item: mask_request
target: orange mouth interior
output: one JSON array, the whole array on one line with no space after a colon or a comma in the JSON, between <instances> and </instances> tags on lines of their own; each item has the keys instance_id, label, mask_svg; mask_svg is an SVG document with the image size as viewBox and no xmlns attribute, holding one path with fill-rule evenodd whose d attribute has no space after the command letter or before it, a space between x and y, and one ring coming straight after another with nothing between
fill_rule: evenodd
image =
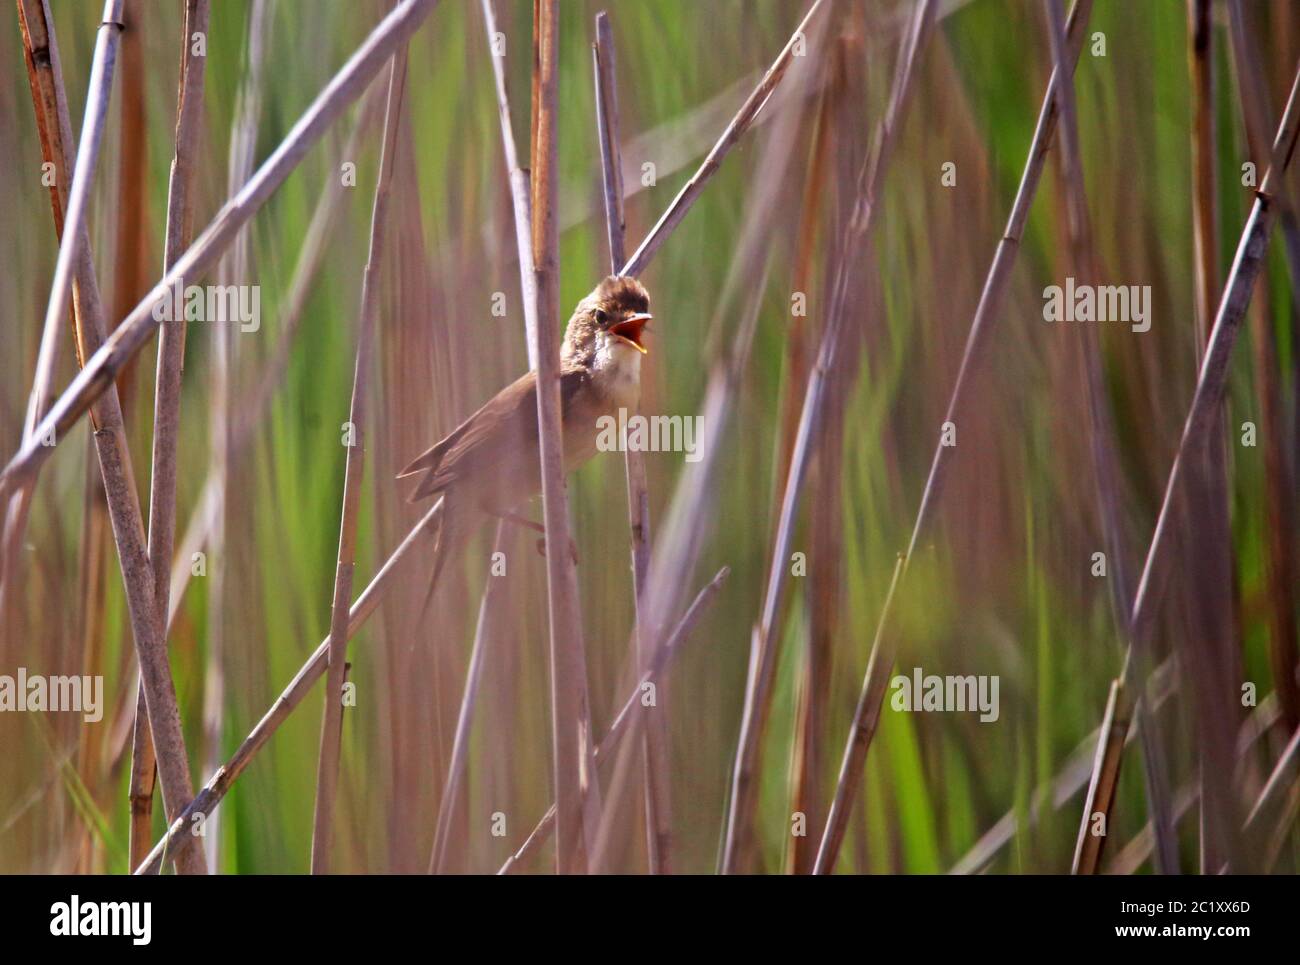
<instances>
[{"instance_id":1,"label":"orange mouth interior","mask_svg":"<svg viewBox=\"0 0 1300 965\"><path fill-rule=\"evenodd\" d=\"M647 350L641 340L642 335L648 320L643 318L632 318L612 326L610 332L629 342L644 354Z\"/></svg>"}]
</instances>

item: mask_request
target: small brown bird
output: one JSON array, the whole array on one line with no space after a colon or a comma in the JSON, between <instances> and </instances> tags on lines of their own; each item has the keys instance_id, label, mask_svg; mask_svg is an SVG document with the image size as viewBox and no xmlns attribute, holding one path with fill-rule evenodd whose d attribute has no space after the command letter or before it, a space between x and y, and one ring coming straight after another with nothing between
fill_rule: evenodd
<instances>
[{"instance_id":1,"label":"small brown bird","mask_svg":"<svg viewBox=\"0 0 1300 965\"><path fill-rule=\"evenodd\" d=\"M541 526L516 514L519 506L541 492L539 440L536 403L537 373L532 370L502 390L444 438L400 471L398 478L424 474L409 500L416 501L440 494L444 500L439 525L432 580L435 586L445 560L459 547L485 515L504 518L541 531ZM598 419L605 415L616 416L620 407L635 411L639 401L641 356L647 353L641 337L651 317L647 290L633 277L609 276L578 304L568 323L561 350L561 408L565 473L585 463L597 451Z\"/></svg>"}]
</instances>

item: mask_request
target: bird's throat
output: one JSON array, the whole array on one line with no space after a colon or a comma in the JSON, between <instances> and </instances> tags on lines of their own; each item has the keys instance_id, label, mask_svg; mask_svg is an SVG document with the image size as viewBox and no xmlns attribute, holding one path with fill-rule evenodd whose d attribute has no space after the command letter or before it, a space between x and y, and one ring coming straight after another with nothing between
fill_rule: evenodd
<instances>
[{"instance_id":1,"label":"bird's throat","mask_svg":"<svg viewBox=\"0 0 1300 965\"><path fill-rule=\"evenodd\" d=\"M602 398L602 408L607 407L609 411L615 411L621 406L634 410L639 401L640 377L642 354L634 347L619 340L611 339L599 346L592 362L592 386Z\"/></svg>"}]
</instances>

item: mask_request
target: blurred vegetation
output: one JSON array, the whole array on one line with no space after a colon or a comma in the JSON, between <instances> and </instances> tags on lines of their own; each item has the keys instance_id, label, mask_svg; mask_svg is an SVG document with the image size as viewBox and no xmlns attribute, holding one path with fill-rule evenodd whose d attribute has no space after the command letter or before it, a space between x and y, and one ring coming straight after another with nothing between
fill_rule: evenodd
<instances>
[{"instance_id":1,"label":"blurred vegetation","mask_svg":"<svg viewBox=\"0 0 1300 965\"><path fill-rule=\"evenodd\" d=\"M1009 810L1020 827L989 867L1002 872L1067 872L1083 795L1026 820L1066 761L1097 726L1122 654L1103 581L1088 572L1100 540L1074 328L1042 322L1042 289L1067 275L1061 184L1054 157L1034 205L989 357L970 397L938 523L904 590L900 672L1000 675L1001 715L884 713L839 869L860 872L945 872ZM851 253L861 295L851 307L862 345L842 427L838 617L820 746L828 802L895 555L904 549L981 286L1015 192L1051 66L1041 2L977 0L944 4L890 170L872 250ZM750 650L774 538L782 401L794 392L787 356L793 267L823 73L818 68L810 93L768 106L801 114L786 178L760 197L753 181L775 123L768 116L740 145L644 275L656 317L642 398L645 412L697 413L719 352L736 337L745 296L720 303L749 209L772 211L755 340L721 461L703 554L688 583L698 588L724 563L733 574L668 677L677 870L700 873L715 868ZM418 517L393 473L527 367L512 220L487 43L478 0L443 0L411 43L408 110L397 166L398 246L384 276L357 580L358 591ZM225 552L207 561L224 574L223 600L213 601L206 578L192 580L169 638L196 785L212 772L202 750L205 715L216 715L224 760L328 631L357 315L380 133L377 111L360 135L356 188L345 191L283 380L228 483ZM1152 286L1151 332L1098 324L1113 410L1127 544L1136 568L1145 552L1195 381L1190 104L1184 3L1098 1L1088 30L1105 34L1105 57L1084 52L1075 80L1083 162L1097 250L1110 283ZM346 712L336 851L338 871L425 870L492 538L488 526L420 621L425 575L418 564L350 647L359 706ZM657 165L655 185L629 181L628 248L646 234L791 32L805 5L788 0L611 3L626 168ZM66 715L0 714L0 871L126 871L127 785L136 677L119 571L110 540L97 561L106 596L96 624L108 708L99 725ZM544 566L528 533L513 534L511 580L477 710L462 869L495 871L551 801ZM13 5L0 21L0 168L9 173L0 221L0 449L17 449L56 252ZM95 186L91 235L106 302L133 304L159 275L174 118L181 3L135 5L144 74L148 169L123 172L116 101ZM78 625L87 431L83 423L43 470L24 549L22 595L0 641L0 672L84 672ZM631 608L623 460L605 454L570 479L596 735L601 735L627 694ZM308 869L321 688L276 735L219 809L219 871L300 873ZM807 292L811 336L822 328L836 226L852 199L842 160L862 157L888 96L905 2L833 4L827 41L846 76ZM1296 315L1279 238L1264 278L1288 434L1250 449L1228 439L1242 678L1272 692L1265 613L1265 445L1296 455ZM590 53L597 2L563 2L561 12L562 305L571 306L607 271ZM306 228L362 109L352 109L251 222L252 284L261 285L262 328L236 337L234 412L248 401L277 344L280 315ZM273 2L255 155L263 160L378 19L383 3L293 3ZM759 867L782 870L790 842L791 756L812 606L808 582L794 577L780 629L782 649L759 794ZM247 61L248 1L212 5L196 228L224 202L230 129ZM1238 176L1247 151L1223 23L1216 24L1219 267L1225 274L1253 195ZM192 325L187 348L180 461L178 542L207 477L211 448L210 332ZM1300 7L1250 2L1276 122L1300 48ZM99 7L94 0L52 2L74 129L79 128ZM531 3L499 2L516 139L527 148ZM139 488L147 494L155 347L151 342L130 372L123 396ZM123 177L145 185L143 277L133 279L115 242ZM1157 717L1179 789L1197 779L1188 701L1175 695ZM1108 858L1140 831L1147 815L1137 748L1123 770ZM1260 420L1250 329L1235 352L1226 424ZM1190 586L1177 567L1162 606L1157 649L1168 654L1188 631ZM678 453L649 456L652 527L663 518L685 464ZM614 867L644 867L637 777ZM223 705L205 708L213 620L224 624ZM1248 754L1246 787L1270 770L1285 736L1275 732ZM1189 863L1196 851L1195 808L1179 836ZM1278 868L1294 872L1299 855L1294 834ZM493 811L507 814L505 838L488 833ZM939 186L943 162L956 162L956 187ZM496 291L507 293L507 317L489 312ZM59 385L72 377L71 352L61 353ZM97 727L94 759L78 756Z\"/></svg>"}]
</instances>

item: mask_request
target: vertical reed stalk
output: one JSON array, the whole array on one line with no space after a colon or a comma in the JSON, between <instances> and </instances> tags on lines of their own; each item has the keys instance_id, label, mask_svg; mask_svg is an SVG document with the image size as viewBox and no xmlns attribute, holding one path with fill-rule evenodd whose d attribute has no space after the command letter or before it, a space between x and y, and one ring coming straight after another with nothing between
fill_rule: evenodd
<instances>
[{"instance_id":1,"label":"vertical reed stalk","mask_svg":"<svg viewBox=\"0 0 1300 965\"><path fill-rule=\"evenodd\" d=\"M458 715L448 773L440 802L428 869L430 874L440 874L446 870L452 846L453 827L462 815L462 801L469 750L469 739L489 645L493 634L491 624L500 604L498 596L505 581L490 574L481 597L474 638L461 706ZM505 553L507 545L506 521L500 520L497 525L493 548L493 559L499 553Z\"/></svg>"},{"instance_id":2,"label":"vertical reed stalk","mask_svg":"<svg viewBox=\"0 0 1300 965\"><path fill-rule=\"evenodd\" d=\"M1078 334L1081 364L1089 408L1089 448L1093 464L1103 539L1110 568L1109 593L1118 636L1128 642L1132 591L1128 548L1123 538L1119 520L1120 491L1118 470L1110 447L1114 432L1100 353L1100 340L1080 327ZM1059 86L1060 102L1061 166L1065 188L1066 218L1071 269L1086 284L1095 284L1101 274L1093 246L1082 165L1073 82ZM1177 868L1177 846L1169 814L1166 761L1152 715L1141 704L1133 709L1141 721L1148 806L1157 837L1160 870L1169 871ZM1095 834L1099 814L1107 828L1116 785L1092 780L1089 785L1073 863L1074 873L1095 873L1106 838ZM1058 0L1045 0L1054 67L1062 75L1066 70L1066 36ZM1101 733L1105 744L1114 726L1118 687L1112 684Z\"/></svg>"},{"instance_id":3,"label":"vertical reed stalk","mask_svg":"<svg viewBox=\"0 0 1300 965\"><path fill-rule=\"evenodd\" d=\"M554 770L558 820L557 835L557 873L585 873L591 841L584 842L583 810L587 787L595 778L588 766L591 751L586 684L586 671L575 564L569 550L569 524L563 456L559 372L558 147L558 50L559 10L557 0L534 0L534 85L535 95L532 198L532 243L536 302L537 400L548 583Z\"/></svg>"},{"instance_id":4,"label":"vertical reed stalk","mask_svg":"<svg viewBox=\"0 0 1300 965\"><path fill-rule=\"evenodd\" d=\"M500 589L500 582L490 576L482 593L473 645L455 731L450 764L440 803L428 868L430 874L443 873L450 859L452 827L459 814L469 750L468 743L488 646L491 638L489 623L497 605L496 597ZM505 78L504 54L498 52L499 32L491 0L482 0L482 10L493 71L504 156L511 196L525 316L525 340L530 367L536 368L536 306L531 244L531 220L528 171L519 168ZM504 552L507 545L504 527L498 524L493 552Z\"/></svg>"},{"instance_id":5,"label":"vertical reed stalk","mask_svg":"<svg viewBox=\"0 0 1300 965\"><path fill-rule=\"evenodd\" d=\"M810 592L805 607L809 630L805 659L800 671L796 725L791 763L791 812L805 815L807 834L791 837L786 866L789 873L806 874L812 870L823 814L821 798L825 772L824 733L834 640L838 620L841 543L840 482L844 377L842 370L834 388L822 447L818 453L813 487L817 494L810 513L811 558L818 562L809 574ZM833 117L842 108L847 81L845 40L842 35L826 68L832 79L823 87L803 197L791 290L807 292L812 281L812 264L828 163L836 144ZM800 414L800 400L806 385L808 368L805 317L796 317L787 338L777 471L778 487L787 480ZM778 516L785 492L779 488L772 505Z\"/></svg>"},{"instance_id":6,"label":"vertical reed stalk","mask_svg":"<svg viewBox=\"0 0 1300 965\"><path fill-rule=\"evenodd\" d=\"M1290 459L1286 443L1286 413L1283 398L1276 332L1269 309L1268 287L1258 292L1253 324L1255 376L1258 386L1260 413L1259 430L1264 450L1265 512L1267 535L1266 575L1269 654L1274 684L1288 729L1300 728L1300 689L1295 678L1300 655L1296 618L1296 587L1300 577L1295 548L1296 505L1294 483L1295 468ZM1249 155L1258 170L1269 160L1268 118L1272 113L1268 89L1260 72L1261 57L1247 28L1241 0L1228 0L1229 32L1237 92L1246 130ZM1294 309L1300 311L1300 230L1296 223L1292 192L1281 191L1278 196Z\"/></svg>"},{"instance_id":7,"label":"vertical reed stalk","mask_svg":"<svg viewBox=\"0 0 1300 965\"><path fill-rule=\"evenodd\" d=\"M311 859L312 874L328 874L331 866L329 850L338 773L342 727L344 678L362 477L364 473L366 404L374 334L379 308L379 277L387 247L387 228L393 163L406 78L407 52L405 45L394 56L391 67L380 164L373 201L368 258L363 275L353 386L348 421L352 433L346 457L338 552L328 647L328 663L320 744Z\"/></svg>"},{"instance_id":8,"label":"vertical reed stalk","mask_svg":"<svg viewBox=\"0 0 1300 965\"><path fill-rule=\"evenodd\" d=\"M602 11L596 16L593 56L598 137L601 155L606 224L612 274L625 262L625 226L613 34L607 14ZM643 740L647 861L650 874L669 874L672 870L671 799L669 741L665 715L655 713L647 721ZM628 445L624 450L631 543L634 609L634 635L638 663L644 667L651 647L650 632L642 618L644 590L650 555L649 501L644 453Z\"/></svg>"},{"instance_id":9,"label":"vertical reed stalk","mask_svg":"<svg viewBox=\"0 0 1300 965\"><path fill-rule=\"evenodd\" d=\"M1233 847L1238 823L1229 779L1235 764L1227 725L1234 714L1238 642L1233 589L1236 568L1232 553L1225 441L1225 411L1221 406L1216 434L1219 442L1210 445L1187 479L1194 526L1185 533L1188 560L1196 561L1189 574L1194 627L1185 643L1188 658L1181 665L1189 677L1194 701L1200 776L1200 838L1202 871L1220 867ZM1188 51L1193 103L1192 143L1196 359L1202 359L1219 291L1216 173L1214 38L1210 0L1188 0Z\"/></svg>"},{"instance_id":10,"label":"vertical reed stalk","mask_svg":"<svg viewBox=\"0 0 1300 965\"><path fill-rule=\"evenodd\" d=\"M157 614L156 625L159 640L166 644L176 513L177 452L186 324L182 318L162 322L160 329L155 387L153 447L148 534L149 552ZM164 249L164 272L170 269L190 242L193 213L193 185L203 106L206 57L193 55L195 36L208 34L209 0L187 0L183 23L174 153L170 174ZM136 866L148 852L152 838L152 803L156 766L142 687L138 689L133 739L129 792L131 815L129 838L130 867Z\"/></svg>"},{"instance_id":11,"label":"vertical reed stalk","mask_svg":"<svg viewBox=\"0 0 1300 965\"><path fill-rule=\"evenodd\" d=\"M45 156L62 160L62 170L74 169L63 210L64 220L59 254L46 322L47 332L66 315L70 286L76 281L75 311L78 358L83 365L106 342L106 331L86 226L86 210L107 115L122 14L122 0L106 1L98 33L79 151L74 168L71 162L73 142L59 68L48 10L43 0L27 0L20 12L29 65L49 63L49 73L39 77L36 68L29 72ZM178 815L190 802L193 794L179 712L164 643L154 630L155 603L141 515L116 387L110 383L91 408L95 442L126 592L129 615L151 723L157 736L158 760L168 815ZM187 873L204 873L203 855L192 837L176 856L178 870ZM40 414L43 404L38 402L32 411ZM38 372L37 386L46 378Z\"/></svg>"},{"instance_id":12,"label":"vertical reed stalk","mask_svg":"<svg viewBox=\"0 0 1300 965\"><path fill-rule=\"evenodd\" d=\"M499 33L492 0L482 0L482 8L492 64L505 161L511 194L525 318L527 348L530 368L537 368L536 347L536 312L537 308L532 260L532 241L530 182L529 171L520 167L511 121L511 114L505 80L504 54L498 54L496 45Z\"/></svg>"}]
</instances>

